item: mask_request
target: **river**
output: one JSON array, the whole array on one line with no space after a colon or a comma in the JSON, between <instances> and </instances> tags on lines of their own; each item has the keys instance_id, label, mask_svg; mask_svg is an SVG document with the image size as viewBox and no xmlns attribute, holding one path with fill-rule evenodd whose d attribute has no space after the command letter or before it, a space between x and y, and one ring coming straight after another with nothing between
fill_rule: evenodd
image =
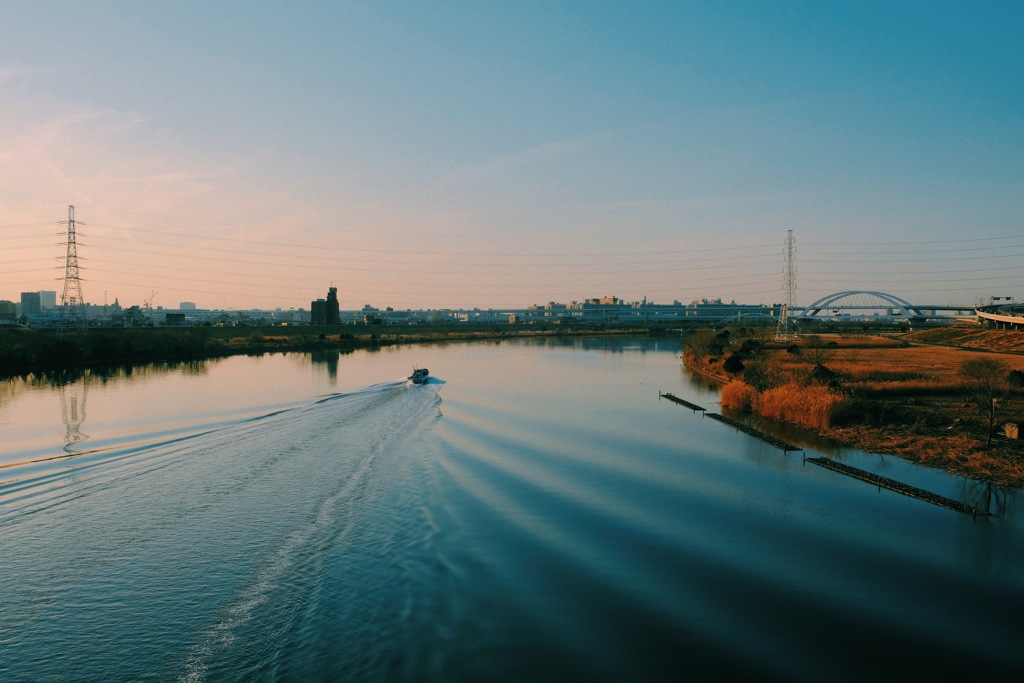
<instances>
[{"instance_id":1,"label":"river","mask_svg":"<svg viewBox=\"0 0 1024 683\"><path fill-rule=\"evenodd\" d=\"M594 337L404 346L343 354L272 354L76 378L63 384L9 379L0 386L0 672L2 681L665 681L723 679L798 681L918 680L930 670L944 680L1018 674L1023 669L1024 535L1021 491L998 489L887 458L802 440L803 452L786 452L663 398L665 391L717 412L718 393L682 368L677 339ZM976 519L803 462L824 451L843 462L999 513ZM416 387L404 379L415 366L430 368L431 382Z\"/></svg>"}]
</instances>

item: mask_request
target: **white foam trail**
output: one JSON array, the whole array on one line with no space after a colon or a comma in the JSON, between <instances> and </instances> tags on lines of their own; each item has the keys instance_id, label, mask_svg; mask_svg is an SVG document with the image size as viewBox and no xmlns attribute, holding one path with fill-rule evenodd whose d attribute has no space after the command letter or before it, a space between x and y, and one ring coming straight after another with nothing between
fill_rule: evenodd
<instances>
[{"instance_id":1,"label":"white foam trail","mask_svg":"<svg viewBox=\"0 0 1024 683\"><path fill-rule=\"evenodd\" d=\"M178 680L182 683L198 683L205 680L212 660L236 643L238 631L254 619L256 610L269 601L272 593L280 587L282 578L293 574L296 565L310 556L301 549L313 546L325 535L331 539L331 543L342 542L351 534L359 517L353 509L359 501L358 491L370 476L373 462L417 417L421 410L414 410L402 416L399 423L382 434L381 440L374 444L340 488L321 503L312 521L306 526L291 533L258 573L254 581L232 600L222 612L223 616L199 634ZM404 381L375 385L356 393L400 387ZM339 514L338 507L347 500L346 510ZM317 401L319 402L352 394L340 394Z\"/></svg>"}]
</instances>

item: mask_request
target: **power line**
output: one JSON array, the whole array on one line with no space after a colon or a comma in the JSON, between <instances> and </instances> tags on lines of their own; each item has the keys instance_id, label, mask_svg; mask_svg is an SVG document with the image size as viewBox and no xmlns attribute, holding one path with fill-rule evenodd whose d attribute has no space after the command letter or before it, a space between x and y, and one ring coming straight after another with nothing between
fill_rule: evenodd
<instances>
[{"instance_id":1,"label":"power line","mask_svg":"<svg viewBox=\"0 0 1024 683\"><path fill-rule=\"evenodd\" d=\"M704 298L724 290L731 296L765 296L778 291L778 245L751 244L654 250L634 242L620 251L517 251L502 253L452 250L367 249L318 244L252 240L94 224L90 223L88 270L80 263L79 282L226 296L265 296L264 291L307 300L325 279L337 283L353 295L414 301L447 297L458 300L519 296L548 300L567 295L572 299L589 296L596 290L639 297L648 293L681 298L681 292L700 292ZM914 246L904 254L877 251L880 244L858 245L801 243L801 284L844 289L839 283L867 279L849 289L882 287L885 282L906 284L900 291L920 291L925 282L970 291L986 283L1003 288L1018 286L1024 275L1024 248L1020 235L974 239L890 243ZM52 255L35 259L2 260L0 286L25 284L23 275L52 273ZM0 257L53 247L51 233L43 237L20 233L6 236ZM125 230L131 234L119 238L108 231ZM971 277L977 273L990 273L994 277ZM11 269L14 264L39 267ZM75 246L83 244L78 230Z\"/></svg>"}]
</instances>

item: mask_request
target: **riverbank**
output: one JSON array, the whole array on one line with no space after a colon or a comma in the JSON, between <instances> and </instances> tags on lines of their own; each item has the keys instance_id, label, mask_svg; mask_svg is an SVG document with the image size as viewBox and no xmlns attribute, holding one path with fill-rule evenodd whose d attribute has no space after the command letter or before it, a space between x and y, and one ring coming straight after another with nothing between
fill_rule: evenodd
<instances>
[{"instance_id":1,"label":"riverbank","mask_svg":"<svg viewBox=\"0 0 1024 683\"><path fill-rule=\"evenodd\" d=\"M367 325L342 326L186 327L133 328L102 328L58 336L55 329L17 328L0 328L0 378L46 374L98 368L120 368L153 363L191 362L235 355L255 355L278 352L310 352L337 350L342 352L402 344L528 337L616 334L666 334L666 328L598 325Z\"/></svg>"},{"instance_id":2,"label":"riverbank","mask_svg":"<svg viewBox=\"0 0 1024 683\"><path fill-rule=\"evenodd\" d=\"M965 361L987 358L998 360L1008 370L1024 371L1024 337L1023 333L967 328L944 328L884 337L823 335L785 342L767 341L754 352L746 355L744 370L725 371L728 351L698 362L689 357L687 366L715 379L723 386L723 405L729 402L738 385L724 389L731 382L744 382L744 372L775 373L777 382L828 389L836 403L827 407L828 420L823 424L802 425L811 434L865 452L893 455L959 475L1000 485L1024 487L1024 441L1006 437L1005 423L1024 425L1024 399L1019 388L1000 400L989 444L989 416L981 412L966 391L960 372ZM805 399L792 412L807 414L812 408Z\"/></svg>"}]
</instances>

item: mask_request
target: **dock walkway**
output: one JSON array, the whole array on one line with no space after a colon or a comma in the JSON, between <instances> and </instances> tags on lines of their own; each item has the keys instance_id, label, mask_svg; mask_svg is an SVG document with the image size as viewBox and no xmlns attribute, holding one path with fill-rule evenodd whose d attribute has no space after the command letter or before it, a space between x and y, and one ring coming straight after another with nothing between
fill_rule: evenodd
<instances>
[{"instance_id":1,"label":"dock walkway","mask_svg":"<svg viewBox=\"0 0 1024 683\"><path fill-rule=\"evenodd\" d=\"M905 495L949 509L974 516L996 516L992 513L978 508L905 483L890 479L840 462L826 457L805 457L803 460L820 466ZM804 450L750 426L719 414L706 412L704 408L668 393L659 392L659 396L696 411L701 411L705 416L732 427L786 452Z\"/></svg>"},{"instance_id":2,"label":"dock walkway","mask_svg":"<svg viewBox=\"0 0 1024 683\"><path fill-rule=\"evenodd\" d=\"M716 413L706 413L706 416L721 422L749 435L753 436L785 452L794 451L801 451L802 449L798 447L745 424Z\"/></svg>"},{"instance_id":3,"label":"dock walkway","mask_svg":"<svg viewBox=\"0 0 1024 683\"><path fill-rule=\"evenodd\" d=\"M805 458L805 461L818 465L905 495L938 505L942 507L974 516L993 516L991 513L946 497L894 480L824 457Z\"/></svg>"},{"instance_id":4,"label":"dock walkway","mask_svg":"<svg viewBox=\"0 0 1024 683\"><path fill-rule=\"evenodd\" d=\"M680 398L671 393L659 393L659 396L666 399L689 408L695 412L699 411L704 412L706 408Z\"/></svg>"}]
</instances>

